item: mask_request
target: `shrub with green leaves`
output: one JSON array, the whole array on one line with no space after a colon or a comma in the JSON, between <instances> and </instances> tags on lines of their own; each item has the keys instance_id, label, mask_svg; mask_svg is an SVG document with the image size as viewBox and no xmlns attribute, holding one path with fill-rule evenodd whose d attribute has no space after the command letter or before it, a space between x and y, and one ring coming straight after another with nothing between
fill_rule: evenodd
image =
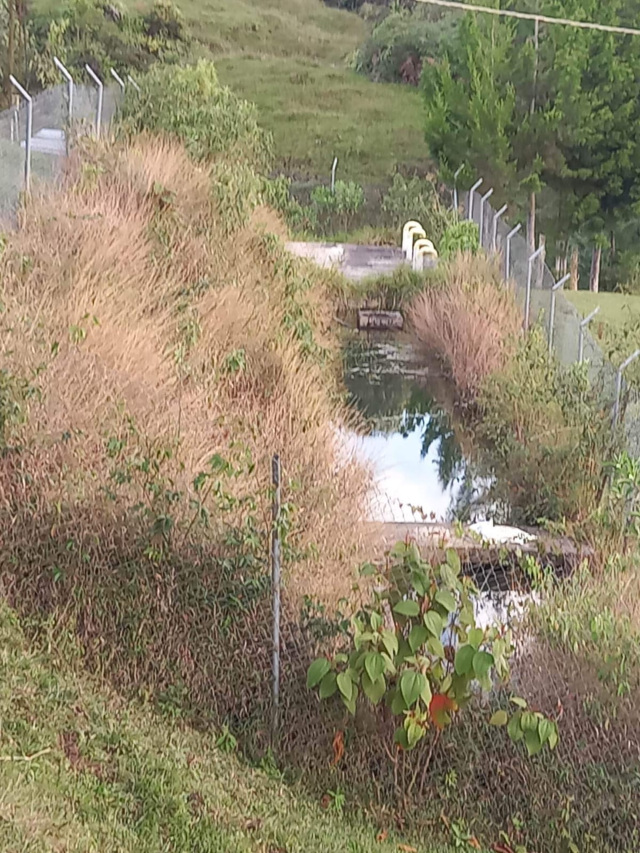
<instances>
[{"instance_id":1,"label":"shrub with green leaves","mask_svg":"<svg viewBox=\"0 0 640 853\"><path fill-rule=\"evenodd\" d=\"M352 618L349 648L315 660L308 669L307 686L318 690L321 700L338 696L350 714L355 715L358 702L362 697L373 706L386 705L394 721L393 742L404 750L412 749L433 731L435 737L452 722L453 716L467 706L479 690L491 692L496 682L504 685L509 675L509 660L513 652L511 631L501 625L484 629L477 626L473 604L478 592L471 579L462 575L460 560L455 551L449 551L443 564L436 567L423 560L415 543L400 542L391 550L387 570L377 578L373 601ZM497 726L506 726L513 742L523 741L531 756L547 745L553 750L558 742L557 725L540 714L528 709L526 702L518 697L511 698L517 710L511 715L503 708L496 711L488 722ZM369 576L378 574L374 566L367 565L362 573Z\"/></svg>"},{"instance_id":2,"label":"shrub with green leaves","mask_svg":"<svg viewBox=\"0 0 640 853\"><path fill-rule=\"evenodd\" d=\"M382 210L395 224L399 231L407 220L417 220L424 228L429 239L439 248L439 243L443 235L454 221L453 215L441 198L434 179L430 178L406 178L399 174L395 174L392 185L382 200Z\"/></svg>"},{"instance_id":3,"label":"shrub with green leaves","mask_svg":"<svg viewBox=\"0 0 640 853\"><path fill-rule=\"evenodd\" d=\"M438 246L440 257L446 260L459 253L468 252L476 254L480 247L479 232L478 225L474 222L465 220L455 222L447 227Z\"/></svg>"},{"instance_id":4,"label":"shrub with green leaves","mask_svg":"<svg viewBox=\"0 0 640 853\"><path fill-rule=\"evenodd\" d=\"M259 126L256 106L239 98L227 88L220 85L213 63L202 60L194 66L181 67L169 66L155 66L140 82L140 92L129 87L122 109L121 120L124 128L132 132L149 131L167 134L183 142L192 156L198 159L208 159L222 153L226 154L227 161L249 165L261 172L267 170L271 159L271 137Z\"/></svg>"}]
</instances>

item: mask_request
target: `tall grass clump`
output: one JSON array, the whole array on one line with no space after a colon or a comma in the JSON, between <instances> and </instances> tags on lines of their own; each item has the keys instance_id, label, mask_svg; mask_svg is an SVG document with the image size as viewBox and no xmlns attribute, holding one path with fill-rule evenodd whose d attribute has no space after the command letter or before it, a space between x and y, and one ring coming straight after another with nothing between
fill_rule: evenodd
<instances>
[{"instance_id":1,"label":"tall grass clump","mask_svg":"<svg viewBox=\"0 0 640 853\"><path fill-rule=\"evenodd\" d=\"M420 344L429 352L439 357L450 374L461 398L467 401L475 400L485 378L504 367L514 352L521 323L519 311L512 294L504 288L497 264L492 259L461 252L443 265L438 285L428 289L416 298L410 310L410 321Z\"/></svg>"},{"instance_id":2,"label":"tall grass clump","mask_svg":"<svg viewBox=\"0 0 640 853\"><path fill-rule=\"evenodd\" d=\"M143 137L75 153L63 184L32 199L19 231L9 235L0 262L3 369L0 380L0 524L4 532L0 549L0 588L35 630L64 655L78 649L84 664L117 684L231 724L264 733L269 696L271 613L269 561L271 456L280 453L284 472L285 639L293 631L299 593L337 598L351 589L343 565L359 552L359 503L366 484L362 472L339 457L336 430L345 415L334 387L333 355L324 274L289 257L276 235L281 226L271 212L256 206L247 225L227 234L228 211L214 187L215 164L195 163L180 144Z\"/></svg>"}]
</instances>

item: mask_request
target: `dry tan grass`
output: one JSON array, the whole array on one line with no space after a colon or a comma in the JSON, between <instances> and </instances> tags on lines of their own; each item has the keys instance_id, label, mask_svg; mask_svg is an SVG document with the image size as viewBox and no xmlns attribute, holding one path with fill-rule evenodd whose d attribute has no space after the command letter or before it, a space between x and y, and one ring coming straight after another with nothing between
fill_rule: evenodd
<instances>
[{"instance_id":1,"label":"dry tan grass","mask_svg":"<svg viewBox=\"0 0 640 853\"><path fill-rule=\"evenodd\" d=\"M349 592L364 537L359 514L368 479L356 465L338 465L336 426L346 417L335 391L331 358L309 358L287 315L304 316L317 344L330 348L329 309L322 272L293 261L271 235L284 229L271 212L260 208L247 228L227 237L223 213L212 200L210 173L173 144L142 138L121 146L93 149L77 157L62 189L46 191L31 202L28 214L0 260L3 335L0 342L8 389L0 404L17 403L5 427L6 452L0 460L1 577L5 591L26 612L52 613L58 632L73 628L91 664L129 684L160 686L177 680L188 685L192 699L208 701L227 676L229 655L245 654L248 682L262 695L267 684L269 619L265 598L238 612L235 641L228 640L222 669L217 626L224 621L216 595L224 565L240 565L238 583L246 581L241 555L244 544L230 541L230 533L255 516L262 575L268 575L269 488L272 453L282 455L285 499L293 505L295 562L286 567L291 602L304 592L332 601ZM208 501L209 525L194 524L194 501L203 500L192 484L217 453L239 469L220 485L228 500L212 492ZM163 539L152 526L170 513L173 527ZM255 660L246 650L258 643Z\"/></svg>"},{"instance_id":2,"label":"dry tan grass","mask_svg":"<svg viewBox=\"0 0 640 853\"><path fill-rule=\"evenodd\" d=\"M466 253L455 256L444 268L442 286L432 288L419 295L414 301L410 313L410 320L417 336L423 347L440 358L449 370L461 396L469 401L475 398L485 378L503 367L513 351L520 326L520 313L510 292L503 287L497 265L491 259Z\"/></svg>"}]
</instances>

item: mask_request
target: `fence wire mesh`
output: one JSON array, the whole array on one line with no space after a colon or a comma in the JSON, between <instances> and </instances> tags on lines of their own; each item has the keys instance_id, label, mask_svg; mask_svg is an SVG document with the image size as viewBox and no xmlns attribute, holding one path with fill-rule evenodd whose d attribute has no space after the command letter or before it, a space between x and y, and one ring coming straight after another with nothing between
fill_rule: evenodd
<instances>
[{"instance_id":1,"label":"fence wire mesh","mask_svg":"<svg viewBox=\"0 0 640 853\"><path fill-rule=\"evenodd\" d=\"M460 195L460 215L475 222L479 227L481 244L485 250L498 255L507 280L513 289L518 303L526 318L528 302L529 326L538 324L544 331L559 362L567 367L577 363L580 357L580 340L582 336L582 357L586 365L590 382L601 391L603 404L611 410L612 421L617 394L618 370L607 357L588 326L581 326L583 317L561 289L553 293L556 278L546 264L544 252L532 259L533 253L523 233L523 229L508 239L513 226L503 215L496 220L496 211L487 199L484 203L476 190L472 198L469 192ZM640 395L635 387L625 382L623 377L621 385L621 412L620 427L625 439L625 447L631 455L640 456Z\"/></svg>"},{"instance_id":2,"label":"fence wire mesh","mask_svg":"<svg viewBox=\"0 0 640 853\"><path fill-rule=\"evenodd\" d=\"M53 181L62 171L67 151L67 141L75 134L87 134L95 131L98 108L98 93L96 87L85 85L74 85L72 119L69 123L69 98L67 85L58 85L33 96L32 106L33 118L31 137L31 175L34 187L39 182ZM25 187L25 167L27 155L26 137L27 127L27 103L17 96L13 106L0 113L0 220L12 221L15 217L21 195ZM116 86L107 86L104 91L101 119L102 133L107 132L116 112L121 90Z\"/></svg>"}]
</instances>

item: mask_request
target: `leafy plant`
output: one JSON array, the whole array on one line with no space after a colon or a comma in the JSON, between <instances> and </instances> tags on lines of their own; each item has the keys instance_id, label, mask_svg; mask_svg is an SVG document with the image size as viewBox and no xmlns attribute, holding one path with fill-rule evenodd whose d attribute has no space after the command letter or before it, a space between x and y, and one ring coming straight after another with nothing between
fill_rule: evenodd
<instances>
[{"instance_id":1,"label":"leafy plant","mask_svg":"<svg viewBox=\"0 0 640 853\"><path fill-rule=\"evenodd\" d=\"M395 224L398 232L405 222L410 219L419 221L424 228L429 239L439 248L440 240L454 221L454 215L442 200L434 178L407 178L396 172L392 184L382 201L382 210Z\"/></svg>"},{"instance_id":2,"label":"leafy plant","mask_svg":"<svg viewBox=\"0 0 640 853\"><path fill-rule=\"evenodd\" d=\"M510 631L501 627L481 628L475 624L474 601L477 591L470 578L462 576L459 556L450 550L443 565L433 566L422 559L415 543L401 542L392 549L386 570L378 579L373 601L351 620L350 647L330 656L317 658L308 668L307 685L325 700L337 695L351 715L355 715L359 698L364 697L373 707L385 703L395 722L394 743L403 750L411 750L433 730L438 734L452 723L453 716L468 704L479 689L490 692L495 681L504 682L509 674L509 660L513 650ZM540 715L525 711L526 702L515 698L518 709L510 719L506 710L499 710L491 720L493 725L507 726L511 738L517 742L523 739L530 754L534 754L547 744L553 749L558 741L556 725ZM377 573L369 564L362 572L367 576Z\"/></svg>"},{"instance_id":3,"label":"leafy plant","mask_svg":"<svg viewBox=\"0 0 640 853\"><path fill-rule=\"evenodd\" d=\"M365 195L362 186L354 182L337 181L333 191L329 187L321 186L314 189L311 195L312 202L320 214L336 214L345 220L359 212L365 203Z\"/></svg>"},{"instance_id":4,"label":"leafy plant","mask_svg":"<svg viewBox=\"0 0 640 853\"><path fill-rule=\"evenodd\" d=\"M476 223L465 220L455 222L447 227L438 246L440 257L446 260L459 253L466 252L476 254L480 247L479 230Z\"/></svg>"}]
</instances>

